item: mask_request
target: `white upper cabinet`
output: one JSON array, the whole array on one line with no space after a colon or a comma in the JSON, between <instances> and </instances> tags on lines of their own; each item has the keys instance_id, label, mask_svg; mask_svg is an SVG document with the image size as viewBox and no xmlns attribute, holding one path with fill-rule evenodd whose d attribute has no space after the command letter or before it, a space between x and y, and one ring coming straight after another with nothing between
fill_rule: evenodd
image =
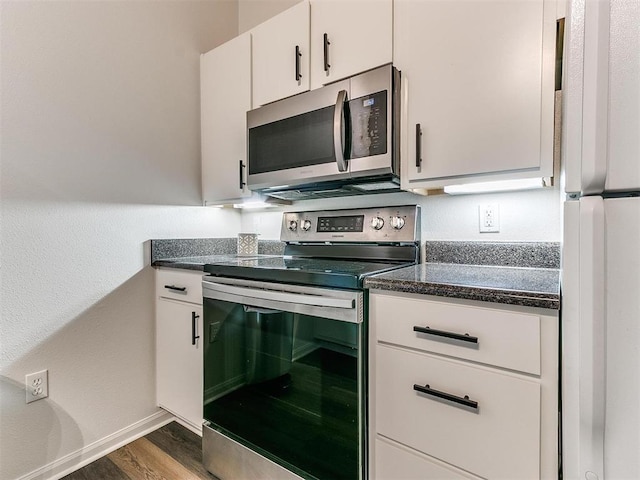
<instances>
[{"instance_id":1,"label":"white upper cabinet","mask_svg":"<svg viewBox=\"0 0 640 480\"><path fill-rule=\"evenodd\" d=\"M402 71L404 88L407 99L403 130L402 189L436 188L451 184L512 178L553 176L554 78L556 10L555 1L540 0L518 1L426 1L396 0L394 4L394 64Z\"/></svg>"},{"instance_id":2,"label":"white upper cabinet","mask_svg":"<svg viewBox=\"0 0 640 480\"><path fill-rule=\"evenodd\" d=\"M249 34L245 33L201 56L201 109L202 187L204 204L213 204L236 200L252 195L245 185L246 172L242 165L246 165L246 112L251 109L251 39Z\"/></svg>"},{"instance_id":3,"label":"white upper cabinet","mask_svg":"<svg viewBox=\"0 0 640 480\"><path fill-rule=\"evenodd\" d=\"M393 53L393 0L311 0L311 89L336 81L391 62Z\"/></svg>"},{"instance_id":4,"label":"white upper cabinet","mask_svg":"<svg viewBox=\"0 0 640 480\"><path fill-rule=\"evenodd\" d=\"M251 30L252 38L253 96L253 108L309 90L310 81L309 68L310 55L309 42L309 23L310 7L308 1L304 1L288 9Z\"/></svg>"}]
</instances>

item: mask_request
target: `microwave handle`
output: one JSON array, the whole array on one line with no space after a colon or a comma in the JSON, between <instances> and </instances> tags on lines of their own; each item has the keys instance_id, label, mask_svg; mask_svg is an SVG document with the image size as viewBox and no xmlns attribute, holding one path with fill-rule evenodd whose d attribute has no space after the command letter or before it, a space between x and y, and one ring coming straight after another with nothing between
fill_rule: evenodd
<instances>
[{"instance_id":1,"label":"microwave handle","mask_svg":"<svg viewBox=\"0 0 640 480\"><path fill-rule=\"evenodd\" d=\"M344 130L344 109L347 98L347 94L346 90L340 90L338 93L334 111L334 125L333 123L334 130L333 134L334 140L334 151L339 172L346 172L348 168L347 162L344 156L343 138Z\"/></svg>"}]
</instances>

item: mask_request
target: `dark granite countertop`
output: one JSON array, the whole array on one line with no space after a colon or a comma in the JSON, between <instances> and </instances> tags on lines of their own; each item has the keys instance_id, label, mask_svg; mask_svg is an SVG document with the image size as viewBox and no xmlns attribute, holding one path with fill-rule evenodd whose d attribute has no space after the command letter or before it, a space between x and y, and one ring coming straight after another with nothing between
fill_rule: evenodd
<instances>
[{"instance_id":1,"label":"dark granite countertop","mask_svg":"<svg viewBox=\"0 0 640 480\"><path fill-rule=\"evenodd\" d=\"M217 255L209 255L186 257L167 258L155 260L151 265L155 267L165 267L191 270L204 271L204 265L208 264L235 263L239 260L251 260L251 259L272 257L274 255L258 255L253 257L245 256L239 256L235 254L219 254Z\"/></svg>"},{"instance_id":2,"label":"dark granite countertop","mask_svg":"<svg viewBox=\"0 0 640 480\"><path fill-rule=\"evenodd\" d=\"M365 281L365 288L466 299L490 302L553 309L559 309L560 305L559 283L560 269L487 266L441 263L425 263L369 277Z\"/></svg>"},{"instance_id":3,"label":"dark granite countertop","mask_svg":"<svg viewBox=\"0 0 640 480\"><path fill-rule=\"evenodd\" d=\"M498 303L554 309L560 309L559 285L560 275L559 264L560 247L557 243L442 242L429 241L425 243L427 263L396 270L365 278L365 288L475 300ZM151 266L203 271L206 264L232 263L253 258L280 257L284 250L284 244L276 241L259 241L257 257L240 257L235 254L235 239L178 239L174 240L152 240ZM496 262L504 266L495 266Z\"/></svg>"},{"instance_id":4,"label":"dark granite countertop","mask_svg":"<svg viewBox=\"0 0 640 480\"><path fill-rule=\"evenodd\" d=\"M203 271L206 264L233 262L239 259L243 259L280 256L284 253L284 242L269 240L258 240L258 254L251 257L237 255L237 238L198 238L196 239L155 239L150 241L150 262L153 267L164 267Z\"/></svg>"}]
</instances>

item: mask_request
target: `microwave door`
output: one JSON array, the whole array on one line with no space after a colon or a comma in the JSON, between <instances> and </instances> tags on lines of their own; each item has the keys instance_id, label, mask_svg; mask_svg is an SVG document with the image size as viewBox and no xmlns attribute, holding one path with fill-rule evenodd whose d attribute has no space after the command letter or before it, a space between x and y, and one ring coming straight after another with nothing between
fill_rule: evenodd
<instances>
[{"instance_id":1,"label":"microwave door","mask_svg":"<svg viewBox=\"0 0 640 480\"><path fill-rule=\"evenodd\" d=\"M341 133L345 126L336 127L336 106L340 92L348 92L349 81L347 80L267 105L247 113L248 141L248 184L251 189L268 192L269 188L278 189L288 186L304 185L328 181L349 179L348 168L341 172L337 162L334 139L336 130L340 130L342 139L346 138L346 134ZM345 116L340 109L339 116ZM343 160L342 169L347 161Z\"/></svg>"}]
</instances>

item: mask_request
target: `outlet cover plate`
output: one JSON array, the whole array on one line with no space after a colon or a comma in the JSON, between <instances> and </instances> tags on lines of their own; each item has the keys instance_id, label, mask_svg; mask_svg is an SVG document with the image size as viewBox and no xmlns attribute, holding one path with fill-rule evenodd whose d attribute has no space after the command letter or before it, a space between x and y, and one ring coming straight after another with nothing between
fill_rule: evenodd
<instances>
[{"instance_id":1,"label":"outlet cover plate","mask_svg":"<svg viewBox=\"0 0 640 480\"><path fill-rule=\"evenodd\" d=\"M500 231L500 223L499 204L483 204L479 206L479 233L496 233Z\"/></svg>"},{"instance_id":2,"label":"outlet cover plate","mask_svg":"<svg viewBox=\"0 0 640 480\"><path fill-rule=\"evenodd\" d=\"M29 403L48 397L48 370L43 370L25 376L26 398L26 403Z\"/></svg>"}]
</instances>

